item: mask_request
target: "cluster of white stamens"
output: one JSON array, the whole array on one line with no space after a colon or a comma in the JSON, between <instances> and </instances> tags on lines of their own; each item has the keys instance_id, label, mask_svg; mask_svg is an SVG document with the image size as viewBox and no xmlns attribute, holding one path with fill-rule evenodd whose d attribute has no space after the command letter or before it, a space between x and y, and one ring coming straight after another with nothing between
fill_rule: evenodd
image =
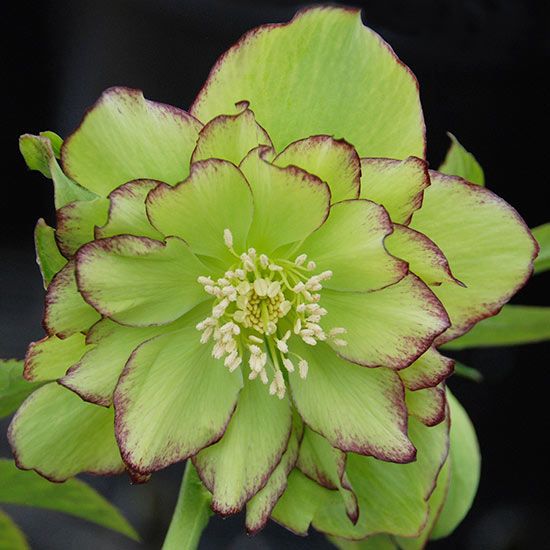
<instances>
[{"instance_id":1,"label":"cluster of white stamens","mask_svg":"<svg viewBox=\"0 0 550 550\"><path fill-rule=\"evenodd\" d=\"M346 332L344 328L337 327L325 332L320 323L328 311L319 305L322 282L333 276L330 270L312 276L308 273L316 269L315 261L308 261L305 254L299 255L294 261L284 260L273 261L264 254L259 254L252 248L238 256L233 247L233 234L226 228L223 236L225 244L236 259L236 263L217 280L204 276L197 278L205 291L215 298L210 316L197 324L197 329L202 332L200 341L205 344L212 338L214 342L212 356L218 359L224 358L224 365L232 372L243 363L244 357L248 356L249 380L259 378L265 384L269 384L269 393L283 399L286 392L285 378L281 366L290 373L297 370L291 356L295 358L300 378L306 379L309 366L306 360L289 350L289 340L293 333L309 345L314 346L319 341L328 341L337 346L346 346L346 341L339 337ZM282 333L279 321L284 318L287 329ZM268 367L273 370L271 382L267 372Z\"/></svg>"}]
</instances>

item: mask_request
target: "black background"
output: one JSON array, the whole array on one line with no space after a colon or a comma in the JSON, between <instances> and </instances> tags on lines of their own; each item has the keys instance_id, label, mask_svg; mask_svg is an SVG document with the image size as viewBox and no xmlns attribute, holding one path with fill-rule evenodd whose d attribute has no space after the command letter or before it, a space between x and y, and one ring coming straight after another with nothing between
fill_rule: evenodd
<instances>
[{"instance_id":1,"label":"black background","mask_svg":"<svg viewBox=\"0 0 550 550\"><path fill-rule=\"evenodd\" d=\"M27 343L42 336L40 325L42 292L40 276L34 262L32 230L38 216L52 223L53 205L51 184L38 173L28 171L19 155L16 142L20 133L52 129L65 137L78 123L84 110L109 86L124 85L143 89L148 98L188 108L215 59L245 31L258 24L288 20L303 3L278 0L94 0L45 0L3 6L2 132L1 258L0 279L0 357L22 357ZM548 161L547 112L548 89L542 80L548 71L547 13L536 2L516 0L374 0L345 3L364 7L363 20L380 33L418 76L428 130L428 159L437 168L447 147L446 131L451 130L484 166L488 186L514 205L532 227L550 220L547 168ZM482 371L486 379L481 385L454 378L449 383L469 411L478 430L483 457L483 469L480 490L471 513L451 538L434 544L432 548L497 550L549 548L546 535L549 513L547 484L548 470L548 400L550 347L547 343L521 347L468 351L459 358ZM176 465L156 475L146 486L130 487L125 479L94 479L92 483L123 509L145 538L143 548L159 548L175 502L182 465ZM105 530L49 512L12 508L8 509L28 534L33 548L42 550L135 549L139 546ZM211 521L200 548L329 548L323 537L313 534L302 540L273 525L254 538L243 536L243 518ZM548 287L550 272L537 277L514 299L515 303L550 305ZM9 455L4 435L0 436L3 456Z\"/></svg>"}]
</instances>

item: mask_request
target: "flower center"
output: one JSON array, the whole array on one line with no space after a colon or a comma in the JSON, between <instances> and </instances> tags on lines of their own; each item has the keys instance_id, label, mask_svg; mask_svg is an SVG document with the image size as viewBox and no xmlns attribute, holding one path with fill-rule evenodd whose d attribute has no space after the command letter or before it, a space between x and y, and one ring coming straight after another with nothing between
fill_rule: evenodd
<instances>
[{"instance_id":1,"label":"flower center","mask_svg":"<svg viewBox=\"0 0 550 550\"><path fill-rule=\"evenodd\" d=\"M330 278L333 272L327 271L312 276L317 264L313 261L307 261L307 256L303 253L293 261L282 259L274 261L264 254L259 254L252 248L239 255L233 249L233 236L228 228L224 232L224 242L237 261L217 281L203 275L197 280L214 299L211 315L196 325L202 333L201 342L206 343L213 337L214 343L212 354L217 359L224 359L224 365L232 372L246 360L250 369L249 380L259 378L265 384L269 384L269 393L282 399L287 391L283 371L294 372L296 363L301 377L306 378L309 366L306 360L289 348L289 339L293 333L307 344L313 346L319 341L329 341L338 346L345 346L347 342L339 337L346 332L344 328L336 327L326 332L320 323L328 311L319 305L322 282ZM268 370L272 371L272 376L268 376Z\"/></svg>"}]
</instances>

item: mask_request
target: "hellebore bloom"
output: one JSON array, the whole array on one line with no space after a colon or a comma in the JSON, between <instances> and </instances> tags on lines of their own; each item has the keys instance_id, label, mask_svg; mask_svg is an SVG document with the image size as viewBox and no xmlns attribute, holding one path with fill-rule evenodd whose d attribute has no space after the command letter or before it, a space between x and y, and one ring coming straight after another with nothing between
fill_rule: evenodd
<instances>
[{"instance_id":1,"label":"hellebore bloom","mask_svg":"<svg viewBox=\"0 0 550 550\"><path fill-rule=\"evenodd\" d=\"M529 278L537 246L521 218L508 204L484 188L427 169L424 126L415 77L376 34L363 26L357 11L325 6L302 11L287 25L266 25L247 34L218 61L189 112L146 100L140 91L115 87L105 92L63 144L55 134L21 137L21 148L29 166L54 179L57 214L56 232L39 221L36 233L37 251L47 287L44 324L48 336L29 347L24 374L28 380L49 382L29 397L11 423L10 438L19 466L59 481L84 471L106 474L127 470L138 481L175 462L191 458L218 514L232 514L247 506L247 529L257 531L271 515L295 531L306 532L310 523L328 534L357 540L378 533L417 537L426 525L432 491L443 501L448 476L449 418L444 381L452 373L453 361L440 355L435 347L466 332L476 322L495 313Z\"/></svg>"}]
</instances>

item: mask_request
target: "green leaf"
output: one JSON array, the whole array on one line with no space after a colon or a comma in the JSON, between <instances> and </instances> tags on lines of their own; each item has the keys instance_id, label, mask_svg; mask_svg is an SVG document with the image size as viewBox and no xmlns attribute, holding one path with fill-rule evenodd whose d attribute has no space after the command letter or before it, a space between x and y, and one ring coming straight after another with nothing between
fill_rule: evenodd
<instances>
[{"instance_id":1,"label":"green leaf","mask_svg":"<svg viewBox=\"0 0 550 550\"><path fill-rule=\"evenodd\" d=\"M550 269L550 223L545 224L537 227L532 230L533 235L539 244L540 248L539 254L534 263L534 273L540 273Z\"/></svg>"},{"instance_id":2,"label":"green leaf","mask_svg":"<svg viewBox=\"0 0 550 550\"><path fill-rule=\"evenodd\" d=\"M138 542L139 536L119 511L102 496L82 481L75 479L69 480L62 484L52 483L33 472L23 471L17 468L12 461L0 458L0 503L29 506L62 512L81 518L118 532Z\"/></svg>"},{"instance_id":3,"label":"green leaf","mask_svg":"<svg viewBox=\"0 0 550 550\"><path fill-rule=\"evenodd\" d=\"M63 139L56 133L52 131L44 131L39 133L40 136L48 139L51 143L52 148L54 155L59 160L61 156L61 148L63 144Z\"/></svg>"},{"instance_id":4,"label":"green leaf","mask_svg":"<svg viewBox=\"0 0 550 550\"><path fill-rule=\"evenodd\" d=\"M191 461L188 459L175 510L163 545L161 550L194 550L198 547L201 535L207 524L212 514L210 507L212 497L201 482Z\"/></svg>"},{"instance_id":5,"label":"green leaf","mask_svg":"<svg viewBox=\"0 0 550 550\"><path fill-rule=\"evenodd\" d=\"M41 217L38 221L35 227L34 237L36 252L36 259L40 269L43 279L45 289L53 278L67 263L67 259L60 253L59 248L55 239L55 230L47 224Z\"/></svg>"},{"instance_id":6,"label":"green leaf","mask_svg":"<svg viewBox=\"0 0 550 550\"><path fill-rule=\"evenodd\" d=\"M43 383L31 383L23 378L24 361L13 359L11 360L0 360L0 418L6 417L14 412L20 405L32 392L40 387Z\"/></svg>"},{"instance_id":7,"label":"green leaf","mask_svg":"<svg viewBox=\"0 0 550 550\"><path fill-rule=\"evenodd\" d=\"M0 510L0 550L30 550L30 548L23 533L10 517L8 516Z\"/></svg>"},{"instance_id":8,"label":"green leaf","mask_svg":"<svg viewBox=\"0 0 550 550\"><path fill-rule=\"evenodd\" d=\"M444 348L456 350L475 347L485 347L528 344L543 341L550 339L550 307L544 307L513 305L506 305L497 316L491 317L480 322L471 330L459 338L446 343Z\"/></svg>"},{"instance_id":9,"label":"green leaf","mask_svg":"<svg viewBox=\"0 0 550 550\"><path fill-rule=\"evenodd\" d=\"M470 367L456 361L454 369L454 374L461 377L468 379L475 382L479 383L483 381L483 376L479 370Z\"/></svg>"},{"instance_id":10,"label":"green leaf","mask_svg":"<svg viewBox=\"0 0 550 550\"><path fill-rule=\"evenodd\" d=\"M473 155L464 148L453 134L447 133L452 142L443 163L439 168L439 171L445 174L462 177L469 182L484 186L484 174L482 168Z\"/></svg>"},{"instance_id":11,"label":"green leaf","mask_svg":"<svg viewBox=\"0 0 550 550\"><path fill-rule=\"evenodd\" d=\"M326 537L340 550L396 550L399 548L389 535L375 535L359 541L354 541L332 536Z\"/></svg>"},{"instance_id":12,"label":"green leaf","mask_svg":"<svg viewBox=\"0 0 550 550\"><path fill-rule=\"evenodd\" d=\"M437 539L450 535L466 515L472 504L477 491L480 474L481 460L479 448L474 428L464 409L452 394L448 390L447 395L450 408L451 421L450 440L450 452L449 456L450 466L450 482L446 500L442 510L433 530L430 538Z\"/></svg>"}]
</instances>

